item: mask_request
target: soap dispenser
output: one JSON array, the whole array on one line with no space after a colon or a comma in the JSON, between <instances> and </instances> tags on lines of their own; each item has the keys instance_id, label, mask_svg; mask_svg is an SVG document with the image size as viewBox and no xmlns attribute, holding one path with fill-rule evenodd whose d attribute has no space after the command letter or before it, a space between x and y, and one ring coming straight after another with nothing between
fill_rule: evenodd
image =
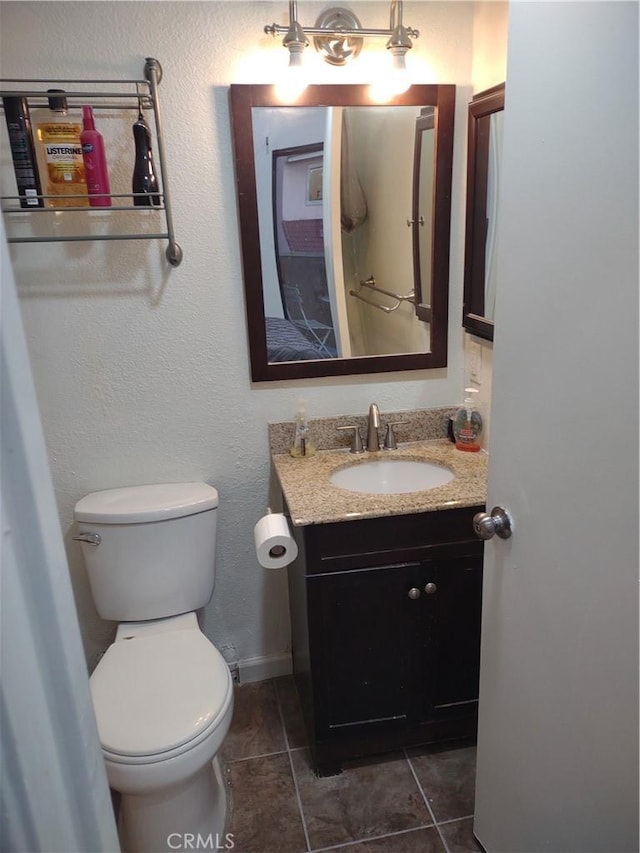
<instances>
[{"instance_id":1,"label":"soap dispenser","mask_svg":"<svg viewBox=\"0 0 640 853\"><path fill-rule=\"evenodd\" d=\"M298 403L295 420L295 430L294 443L290 450L290 455L295 458L299 458L311 456L315 453L315 446L310 443L309 436L309 430L306 412L306 408L304 400L300 400Z\"/></svg>"},{"instance_id":2,"label":"soap dispenser","mask_svg":"<svg viewBox=\"0 0 640 853\"><path fill-rule=\"evenodd\" d=\"M476 407L474 397L479 391L473 388L466 388L464 404L456 411L453 422L453 431L456 449L464 451L478 452L481 448L480 442L483 426L482 417Z\"/></svg>"}]
</instances>

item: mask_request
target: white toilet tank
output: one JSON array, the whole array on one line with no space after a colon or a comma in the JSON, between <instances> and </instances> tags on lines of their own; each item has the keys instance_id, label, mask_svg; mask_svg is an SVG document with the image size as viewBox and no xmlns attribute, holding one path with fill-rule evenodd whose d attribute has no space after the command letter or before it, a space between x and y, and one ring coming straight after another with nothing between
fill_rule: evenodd
<instances>
[{"instance_id":1,"label":"white toilet tank","mask_svg":"<svg viewBox=\"0 0 640 853\"><path fill-rule=\"evenodd\" d=\"M94 602L99 615L104 619L122 622L151 620L193 611L206 605L211 598L215 576L215 549L218 494L215 488L200 482L125 487L92 493L79 500L74 511ZM100 544L91 544L91 539Z\"/></svg>"}]
</instances>

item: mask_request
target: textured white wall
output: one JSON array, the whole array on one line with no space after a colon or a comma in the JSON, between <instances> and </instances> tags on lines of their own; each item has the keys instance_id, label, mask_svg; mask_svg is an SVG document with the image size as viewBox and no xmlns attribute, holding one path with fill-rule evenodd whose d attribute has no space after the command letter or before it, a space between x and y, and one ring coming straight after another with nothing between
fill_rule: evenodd
<instances>
[{"instance_id":1,"label":"textured white wall","mask_svg":"<svg viewBox=\"0 0 640 853\"><path fill-rule=\"evenodd\" d=\"M145 56L158 57L165 72L160 89L176 234L185 254L183 264L174 271L164 261L164 245L144 242L11 246L12 256L87 657L91 667L111 638L114 625L102 623L92 606L79 547L73 541L73 505L86 492L128 484L203 478L220 490L216 590L205 615L205 631L218 646L233 642L241 659L280 654L289 648L286 574L261 570L253 552L252 528L267 506L270 474L266 422L293 417L297 398L305 396L311 417L364 411L374 399L383 411L453 404L460 399L462 368L461 294L463 257L466 108L471 92L472 6L463 2L405 3L405 21L422 32L411 57L428 69L419 81L455 83L458 87L453 193L449 368L436 371L251 385L249 374L227 90L230 82L264 82L285 52L262 33L263 24L287 18L287 3L235 2L0 3L2 77L140 77ZM367 26L388 26L388 3L350 3ZM299 3L302 23L313 21L325 4ZM326 80L342 70L325 67Z\"/></svg>"}]
</instances>

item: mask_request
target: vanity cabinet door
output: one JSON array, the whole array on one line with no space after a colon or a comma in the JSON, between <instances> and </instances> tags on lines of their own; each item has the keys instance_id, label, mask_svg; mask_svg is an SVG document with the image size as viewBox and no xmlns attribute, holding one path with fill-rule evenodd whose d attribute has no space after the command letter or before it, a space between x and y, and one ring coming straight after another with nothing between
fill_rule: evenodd
<instances>
[{"instance_id":1,"label":"vanity cabinet door","mask_svg":"<svg viewBox=\"0 0 640 853\"><path fill-rule=\"evenodd\" d=\"M423 564L423 590L424 619L421 642L423 649L420 680L423 687L421 699L421 717L423 721L474 715L478 697L480 659L480 639L482 592L482 557L472 553L466 556Z\"/></svg>"},{"instance_id":2,"label":"vanity cabinet door","mask_svg":"<svg viewBox=\"0 0 640 853\"><path fill-rule=\"evenodd\" d=\"M419 562L346 571L308 578L313 667L316 671L317 697L316 717L317 731L321 737L351 733L387 731L405 727L415 711L416 689L418 669L416 644L420 601L409 598L409 591L419 583L421 568Z\"/></svg>"},{"instance_id":3,"label":"vanity cabinet door","mask_svg":"<svg viewBox=\"0 0 640 853\"><path fill-rule=\"evenodd\" d=\"M299 548L298 559L288 568L294 669L316 772L324 776L340 771L343 760L428 743L443 743L475 736L477 711L483 542L470 538L473 514L484 507L470 507L444 511L293 528Z\"/></svg>"}]
</instances>

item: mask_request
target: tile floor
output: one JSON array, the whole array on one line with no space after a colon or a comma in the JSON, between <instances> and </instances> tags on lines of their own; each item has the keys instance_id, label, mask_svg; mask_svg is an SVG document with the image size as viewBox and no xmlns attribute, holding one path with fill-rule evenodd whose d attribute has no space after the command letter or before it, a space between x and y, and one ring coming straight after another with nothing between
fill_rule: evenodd
<instances>
[{"instance_id":1,"label":"tile floor","mask_svg":"<svg viewBox=\"0 0 640 853\"><path fill-rule=\"evenodd\" d=\"M438 751L416 748L347 764L341 775L318 779L311 769L305 733L293 677L284 678L236 687L234 720L220 755L229 792L229 817L227 831L233 833L234 853L305 853L335 849L347 853L477 853L481 849L474 840L472 829L475 765L475 747Z\"/></svg>"}]
</instances>

